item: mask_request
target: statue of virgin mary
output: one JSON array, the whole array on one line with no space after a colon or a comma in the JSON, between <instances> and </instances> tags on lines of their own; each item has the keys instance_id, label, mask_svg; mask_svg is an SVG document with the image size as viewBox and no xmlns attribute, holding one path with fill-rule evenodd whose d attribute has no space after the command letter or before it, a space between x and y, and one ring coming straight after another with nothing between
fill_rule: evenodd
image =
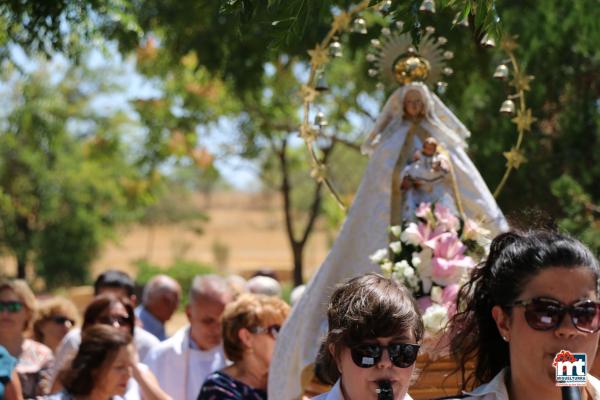
<instances>
[{"instance_id":1,"label":"statue of virgin mary","mask_svg":"<svg viewBox=\"0 0 600 400\"><path fill-rule=\"evenodd\" d=\"M278 338L269 376L268 398L280 400L300 399L303 391L302 377L311 376L305 372L315 361L321 340L326 328L326 309L329 298L336 285L358 275L380 270L368 259L376 250L387 247L389 240L388 226L401 224L411 218L410 210L419 204L410 204L415 199L450 202L461 216L478 221L494 235L508 229L507 222L477 169L466 153L466 140L471 134L447 106L423 82L411 81L403 84L391 94L362 148L370 157L365 173L343 226L327 257L309 283L302 297L294 307ZM434 139L440 152L449 162L449 171L441 179L430 182L426 179L410 188L402 188L402 181L415 159L414 155L423 149L430 137ZM421 191L413 197L410 190Z\"/></svg>"}]
</instances>

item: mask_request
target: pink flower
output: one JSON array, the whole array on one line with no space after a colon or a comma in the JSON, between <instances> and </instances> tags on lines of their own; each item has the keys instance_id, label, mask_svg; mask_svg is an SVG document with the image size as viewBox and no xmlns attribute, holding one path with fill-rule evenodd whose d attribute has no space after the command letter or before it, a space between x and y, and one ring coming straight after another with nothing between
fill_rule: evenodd
<instances>
[{"instance_id":1,"label":"pink flower","mask_svg":"<svg viewBox=\"0 0 600 400\"><path fill-rule=\"evenodd\" d=\"M428 216L432 214L431 205L432 204L423 202L418 207L415 212L415 215L420 218L428 219Z\"/></svg>"},{"instance_id":2,"label":"pink flower","mask_svg":"<svg viewBox=\"0 0 600 400\"><path fill-rule=\"evenodd\" d=\"M456 299L460 286L457 284L452 284L447 286L443 289L442 296L442 302L444 306L448 309L448 315L450 319L456 312Z\"/></svg>"},{"instance_id":3,"label":"pink flower","mask_svg":"<svg viewBox=\"0 0 600 400\"><path fill-rule=\"evenodd\" d=\"M450 212L450 209L444 206L439 203L436 203L435 206L434 214L437 220L439 226L446 228L446 230L454 231L458 230L460 226L460 222L458 218Z\"/></svg>"},{"instance_id":4,"label":"pink flower","mask_svg":"<svg viewBox=\"0 0 600 400\"><path fill-rule=\"evenodd\" d=\"M430 297L431 296L424 296L417 299L416 302L419 309L422 314L430 307L433 303Z\"/></svg>"},{"instance_id":5,"label":"pink flower","mask_svg":"<svg viewBox=\"0 0 600 400\"><path fill-rule=\"evenodd\" d=\"M401 235L401 240L406 243L411 244L415 246L427 246L429 241L435 240L435 238L441 234L443 230L439 228L433 229L427 224L421 222L417 223L411 222L404 231Z\"/></svg>"},{"instance_id":6,"label":"pink flower","mask_svg":"<svg viewBox=\"0 0 600 400\"><path fill-rule=\"evenodd\" d=\"M450 284L443 289L442 294L442 303L445 304L450 303L454 303L460 287L458 284Z\"/></svg>"},{"instance_id":7,"label":"pink flower","mask_svg":"<svg viewBox=\"0 0 600 400\"><path fill-rule=\"evenodd\" d=\"M466 247L458 238L455 232L448 232L442 234L435 240L435 244L433 249L432 268L432 279L435 283L444 287L458 282L466 269L474 267L475 263L470 257L464 255Z\"/></svg>"}]
</instances>

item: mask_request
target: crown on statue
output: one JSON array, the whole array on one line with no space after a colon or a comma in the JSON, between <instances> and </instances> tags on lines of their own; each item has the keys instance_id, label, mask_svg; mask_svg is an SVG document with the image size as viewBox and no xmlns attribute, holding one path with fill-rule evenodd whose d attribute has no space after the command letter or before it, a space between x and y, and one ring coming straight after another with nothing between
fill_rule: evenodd
<instances>
[{"instance_id":1,"label":"crown on statue","mask_svg":"<svg viewBox=\"0 0 600 400\"><path fill-rule=\"evenodd\" d=\"M412 38L409 34L399 32L393 33L388 29L381 39L372 41L374 47L367 57L368 61L374 62L369 72L370 76L377 77L380 81L379 87L383 88L392 85L403 85L413 82L422 82L431 87L444 88L447 84L442 81L443 76L448 76L452 74L452 69L446 67L446 61L451 59L454 55L449 51L444 51L443 45L447 42L446 38L433 36L435 31L432 27L428 27L425 34L417 46L413 45Z\"/></svg>"},{"instance_id":2,"label":"crown on statue","mask_svg":"<svg viewBox=\"0 0 600 400\"><path fill-rule=\"evenodd\" d=\"M400 56L395 63L393 68L395 79L401 86L412 82L425 82L428 78L431 70L431 66L427 59L420 57L412 47L408 49L407 53Z\"/></svg>"}]
</instances>

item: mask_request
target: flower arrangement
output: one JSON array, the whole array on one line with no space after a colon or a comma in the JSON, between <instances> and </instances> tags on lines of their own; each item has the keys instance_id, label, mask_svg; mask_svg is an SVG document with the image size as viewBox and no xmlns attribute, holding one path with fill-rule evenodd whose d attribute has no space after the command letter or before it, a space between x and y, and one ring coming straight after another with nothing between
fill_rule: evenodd
<instances>
[{"instance_id":1,"label":"flower arrangement","mask_svg":"<svg viewBox=\"0 0 600 400\"><path fill-rule=\"evenodd\" d=\"M421 203L415 212L416 222L408 222L403 226L390 226L390 242L387 248L378 250L370 256L371 261L380 266L384 274L400 281L413 292L422 313L427 337L436 337L455 312L455 299L461 284L465 282L471 269L486 255L490 241L489 237L490 232L471 219L462 219L453 214L448 208L440 204Z\"/></svg>"}]
</instances>

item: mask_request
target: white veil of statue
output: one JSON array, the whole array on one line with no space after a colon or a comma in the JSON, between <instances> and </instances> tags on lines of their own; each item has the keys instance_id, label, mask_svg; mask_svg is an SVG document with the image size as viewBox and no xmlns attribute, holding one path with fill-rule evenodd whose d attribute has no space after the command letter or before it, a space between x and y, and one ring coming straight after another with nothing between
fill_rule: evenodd
<instances>
[{"instance_id":1,"label":"white veil of statue","mask_svg":"<svg viewBox=\"0 0 600 400\"><path fill-rule=\"evenodd\" d=\"M346 219L329 254L308 285L301 299L295 306L278 338L269 376L268 397L272 399L283 400L299 399L302 393L301 375L306 367L314 363L322 337L329 298L336 285L358 275L378 270L378 266L371 263L368 257L377 250L387 246L389 239L388 228L394 221L394 196L398 196L394 188L394 176L400 166L405 165L412 152L421 145L423 134L435 138L448 155L453 169L454 183L460 195L461 209L466 217L477 220L494 235L508 229L506 220L478 171L466 153L466 140L471 134L458 119L425 84L413 82L400 87L389 98L362 149L370 155L369 163ZM419 92L423 105L423 116L417 123L419 132L414 133L415 121L404 118L404 96L412 90Z\"/></svg>"}]
</instances>

